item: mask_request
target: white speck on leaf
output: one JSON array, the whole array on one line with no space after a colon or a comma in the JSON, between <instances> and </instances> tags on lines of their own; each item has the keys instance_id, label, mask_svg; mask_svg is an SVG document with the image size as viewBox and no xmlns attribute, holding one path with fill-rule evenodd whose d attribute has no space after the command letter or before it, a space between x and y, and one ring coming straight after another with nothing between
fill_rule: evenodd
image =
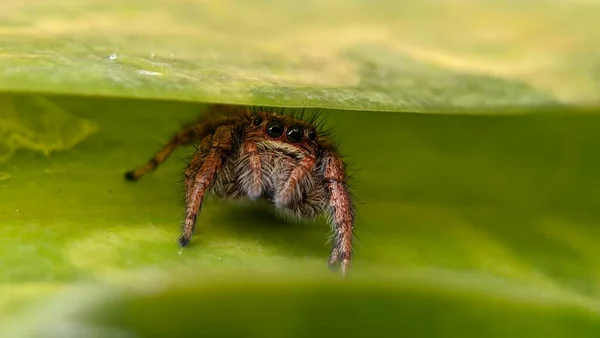
<instances>
[{"instance_id":1,"label":"white speck on leaf","mask_svg":"<svg viewBox=\"0 0 600 338\"><path fill-rule=\"evenodd\" d=\"M152 71L144 70L137 70L138 73L145 75L155 76L162 75L162 73Z\"/></svg>"}]
</instances>

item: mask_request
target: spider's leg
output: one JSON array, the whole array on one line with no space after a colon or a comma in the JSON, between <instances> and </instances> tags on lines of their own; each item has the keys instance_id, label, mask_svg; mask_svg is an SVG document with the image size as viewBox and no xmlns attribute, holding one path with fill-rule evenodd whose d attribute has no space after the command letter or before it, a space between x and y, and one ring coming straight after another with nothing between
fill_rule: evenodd
<instances>
[{"instance_id":1,"label":"spider's leg","mask_svg":"<svg viewBox=\"0 0 600 338\"><path fill-rule=\"evenodd\" d=\"M224 105L214 105L195 123L188 126L178 132L157 152L153 156L149 161L144 164L125 173L125 179L132 181L136 181L148 173L153 171L161 164L165 162L176 148L186 145L198 142L211 133L221 125L225 125L231 122L218 114L230 111L234 108Z\"/></svg>"},{"instance_id":2,"label":"spider's leg","mask_svg":"<svg viewBox=\"0 0 600 338\"><path fill-rule=\"evenodd\" d=\"M205 137L200 143L196 152L187 166L184 173L184 184L186 188L185 197L185 203L188 203L192 189L188 188L192 186L197 173L201 168L203 163L207 157L212 147L213 134L212 134Z\"/></svg>"},{"instance_id":3,"label":"spider's leg","mask_svg":"<svg viewBox=\"0 0 600 338\"><path fill-rule=\"evenodd\" d=\"M197 216L200 211L205 194L210 187L216 174L221 168L224 162L233 146L235 125L224 125L217 128L211 141L210 149L207 153L199 151L195 154L186 171L188 174L195 171L195 174L186 179L186 214L179 242L180 246L184 247L188 244L195 230L195 225ZM200 167L195 170L192 166L200 164Z\"/></svg>"},{"instance_id":4,"label":"spider's leg","mask_svg":"<svg viewBox=\"0 0 600 338\"><path fill-rule=\"evenodd\" d=\"M346 183L346 175L342 159L338 156L330 152L326 152L323 157L324 169L325 186L328 193L328 199L327 204L331 226L333 230L333 246L330 257L329 262L330 267L334 267L339 262L341 266L342 273L345 274L349 266L352 254L353 245L355 210L351 195Z\"/></svg>"},{"instance_id":5,"label":"spider's leg","mask_svg":"<svg viewBox=\"0 0 600 338\"><path fill-rule=\"evenodd\" d=\"M304 178L308 176L315 165L316 160L313 156L308 156L303 158L291 172L282 189L276 192L275 203L277 207L282 207L287 206L294 202L300 201L302 198L302 193L307 189L300 189L299 186Z\"/></svg>"}]
</instances>

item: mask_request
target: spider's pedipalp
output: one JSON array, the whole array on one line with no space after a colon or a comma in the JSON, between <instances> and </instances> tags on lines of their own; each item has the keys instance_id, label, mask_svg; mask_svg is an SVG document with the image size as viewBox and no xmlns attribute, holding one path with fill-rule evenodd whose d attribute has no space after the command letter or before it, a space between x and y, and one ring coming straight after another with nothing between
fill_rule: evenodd
<instances>
[{"instance_id":1,"label":"spider's pedipalp","mask_svg":"<svg viewBox=\"0 0 600 338\"><path fill-rule=\"evenodd\" d=\"M288 206L292 203L302 199L302 193L311 187L300 186L306 181L310 182L310 175L315 165L316 161L315 157L309 156L311 157L304 157L291 172L281 189L276 189L275 201L274 201L277 207L284 207Z\"/></svg>"},{"instance_id":2,"label":"spider's pedipalp","mask_svg":"<svg viewBox=\"0 0 600 338\"><path fill-rule=\"evenodd\" d=\"M246 156L237 167L238 183L241 184L242 188L251 200L255 200L262 196L263 190L262 167L263 167L257 147L255 143L247 140L245 140L242 145L243 153L241 156Z\"/></svg>"}]
</instances>

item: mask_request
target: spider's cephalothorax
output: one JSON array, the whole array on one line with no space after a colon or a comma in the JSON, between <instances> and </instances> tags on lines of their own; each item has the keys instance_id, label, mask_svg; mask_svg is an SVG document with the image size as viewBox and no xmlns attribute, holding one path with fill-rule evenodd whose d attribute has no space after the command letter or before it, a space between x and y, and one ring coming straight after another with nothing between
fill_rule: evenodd
<instances>
[{"instance_id":1,"label":"spider's cephalothorax","mask_svg":"<svg viewBox=\"0 0 600 338\"><path fill-rule=\"evenodd\" d=\"M240 198L265 199L271 202L279 209L301 218L313 218L324 212L333 228L333 245L329 261L330 266L341 265L342 273L346 272L351 258L354 223L354 207L348 186L344 163L325 132L318 129L314 120L305 120L293 115L279 113L275 110L223 105L214 105L201 119L177 133L148 163L125 174L126 179L136 180L155 169L168 158L175 148L182 145L197 143L199 148L185 170L186 214L179 242L181 246L186 246L191 239L204 196L210 192L220 197L234 199Z\"/></svg>"}]
</instances>

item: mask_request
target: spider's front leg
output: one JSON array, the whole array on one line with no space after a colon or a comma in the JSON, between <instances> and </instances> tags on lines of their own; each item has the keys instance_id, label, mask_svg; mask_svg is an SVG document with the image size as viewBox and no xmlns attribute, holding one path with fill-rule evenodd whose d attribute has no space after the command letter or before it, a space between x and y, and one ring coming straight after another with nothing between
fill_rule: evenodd
<instances>
[{"instance_id":1,"label":"spider's front leg","mask_svg":"<svg viewBox=\"0 0 600 338\"><path fill-rule=\"evenodd\" d=\"M224 125L217 128L211 139L207 138L203 141L199 151L195 154L186 171L185 187L186 189L186 215L179 241L180 247L185 247L189 242L195 230L196 219L201 208L204 196L210 187L216 174L221 168L233 146L234 133L235 129L235 125Z\"/></svg>"},{"instance_id":2,"label":"spider's front leg","mask_svg":"<svg viewBox=\"0 0 600 338\"><path fill-rule=\"evenodd\" d=\"M329 261L330 267L334 267L339 261L342 272L345 275L351 259L353 247L355 208L348 188L346 182L346 175L342 159L337 155L327 151L323 156L325 185L328 193L327 205L333 231L334 231L333 241L333 245Z\"/></svg>"}]
</instances>

